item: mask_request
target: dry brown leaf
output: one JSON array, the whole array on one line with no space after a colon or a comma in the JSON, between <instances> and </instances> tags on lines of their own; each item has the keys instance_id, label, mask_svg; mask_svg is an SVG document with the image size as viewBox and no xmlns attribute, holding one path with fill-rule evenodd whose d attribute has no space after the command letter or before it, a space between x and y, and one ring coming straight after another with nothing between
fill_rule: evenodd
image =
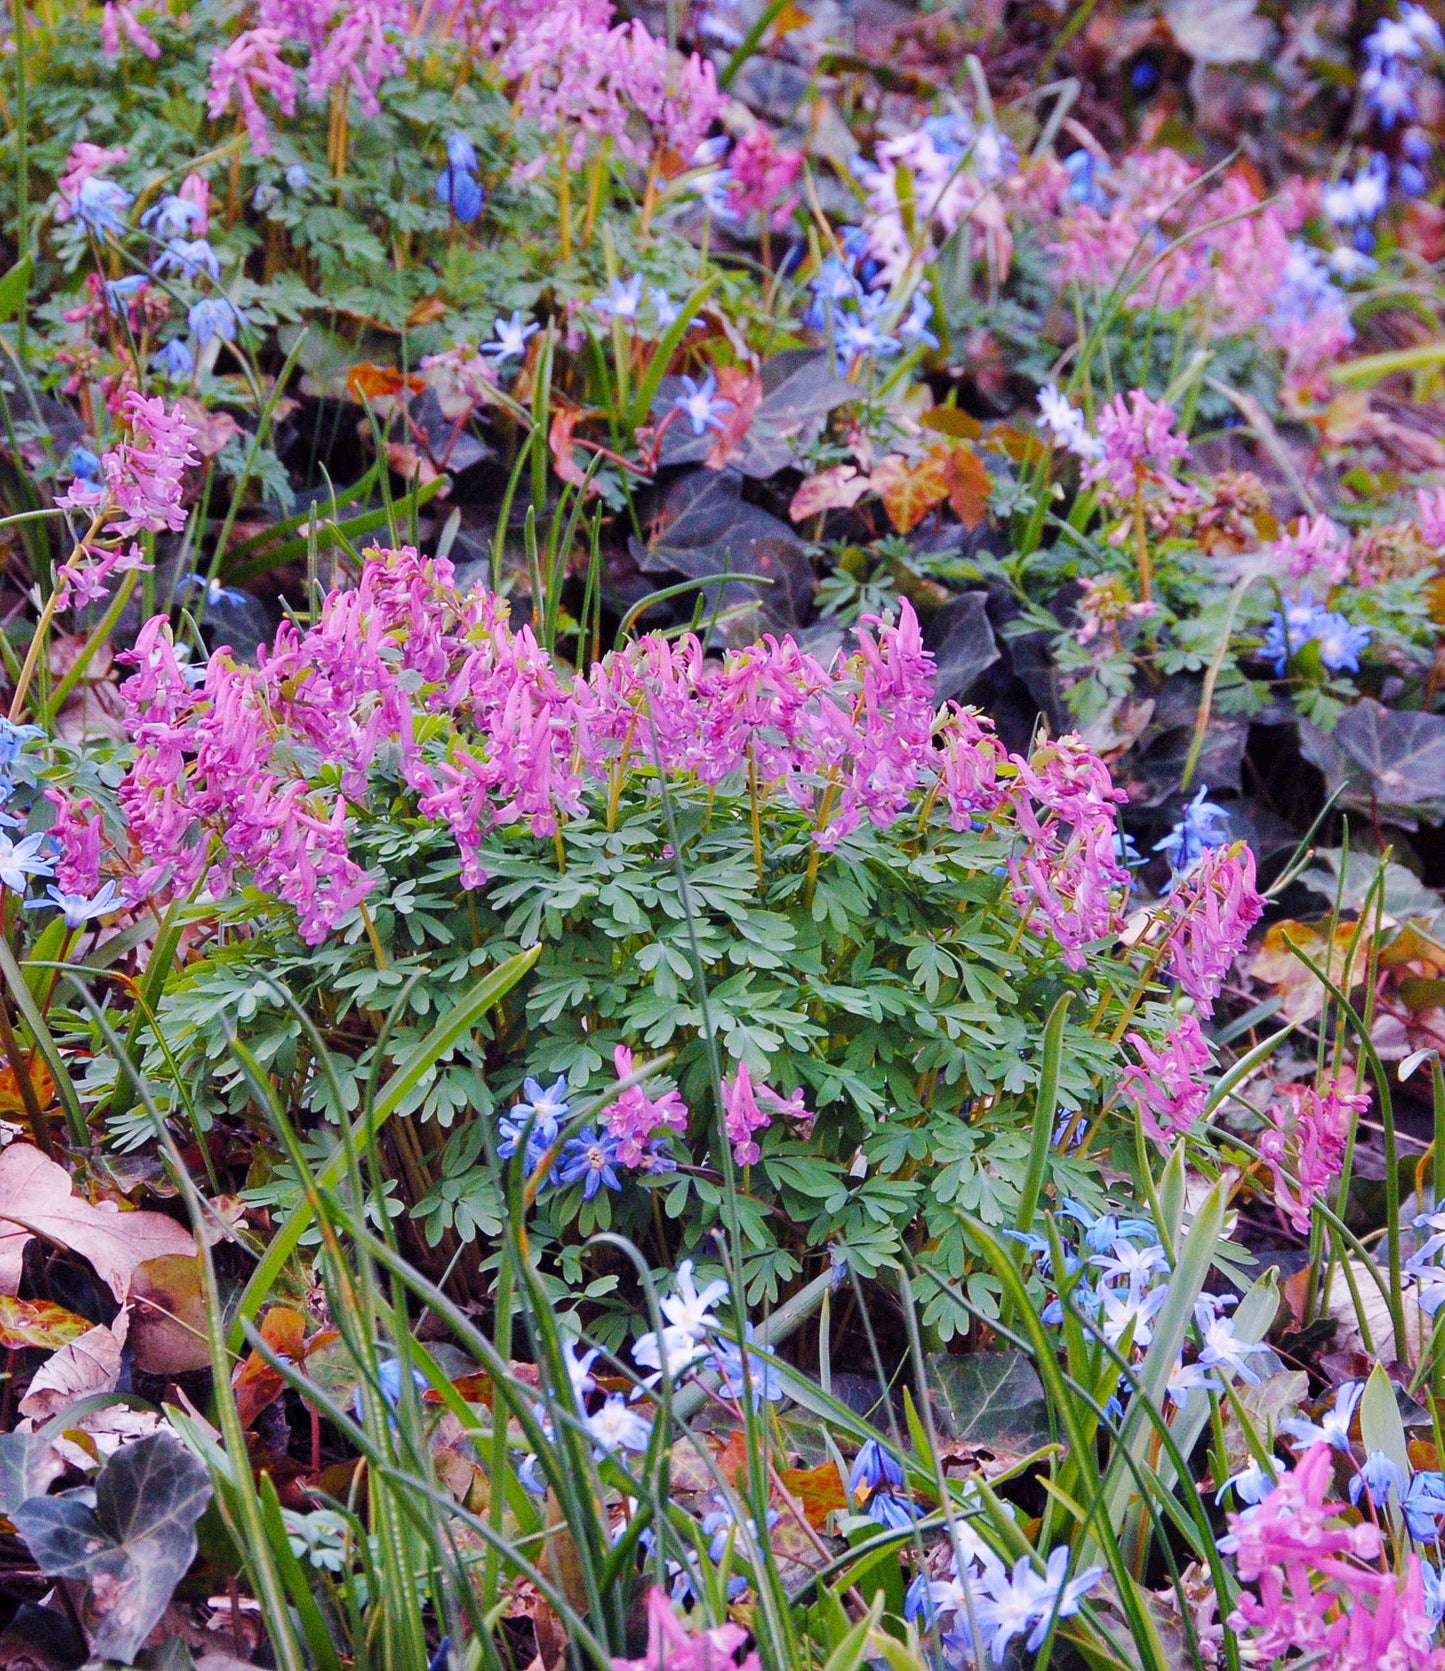
<instances>
[{"instance_id":1,"label":"dry brown leaf","mask_svg":"<svg viewBox=\"0 0 1445 1671\"><path fill-rule=\"evenodd\" d=\"M789 516L796 523L832 509L849 509L870 489L869 479L850 465L840 464L819 472L803 481L790 503Z\"/></svg>"},{"instance_id":2,"label":"dry brown leaf","mask_svg":"<svg viewBox=\"0 0 1445 1671\"><path fill-rule=\"evenodd\" d=\"M891 454L880 460L872 472L871 485L881 498L891 522L899 533L907 533L948 497L949 489L942 458L931 452L913 466L899 454Z\"/></svg>"},{"instance_id":3,"label":"dry brown leaf","mask_svg":"<svg viewBox=\"0 0 1445 1671\"><path fill-rule=\"evenodd\" d=\"M73 1194L69 1173L28 1144L14 1143L0 1154L0 1293L17 1293L25 1244L37 1234L86 1258L120 1303L126 1300L133 1271L143 1262L166 1255L195 1255L193 1236L166 1215L148 1211L125 1212L93 1204Z\"/></svg>"},{"instance_id":4,"label":"dry brown leaf","mask_svg":"<svg viewBox=\"0 0 1445 1671\"><path fill-rule=\"evenodd\" d=\"M954 444L944 454L944 473L950 505L963 526L972 533L985 515L992 490L992 479L986 467L973 450L965 444Z\"/></svg>"},{"instance_id":5,"label":"dry brown leaf","mask_svg":"<svg viewBox=\"0 0 1445 1671\"><path fill-rule=\"evenodd\" d=\"M720 469L724 467L747 434L763 395L763 387L760 377L742 368L724 366L717 371L718 398L731 404L721 421L722 427L716 432L705 461L707 468Z\"/></svg>"},{"instance_id":6,"label":"dry brown leaf","mask_svg":"<svg viewBox=\"0 0 1445 1671\"><path fill-rule=\"evenodd\" d=\"M1322 928L1294 920L1273 924L1248 965L1253 978L1273 985L1281 999L1281 1014L1297 1025L1320 1014L1325 991L1302 960L1292 952L1285 936L1316 964L1326 969L1331 979L1346 990L1363 975L1366 951L1366 936L1362 934L1350 969L1350 946L1357 933L1357 923L1348 920L1337 923L1333 943L1326 962L1326 934Z\"/></svg>"},{"instance_id":7,"label":"dry brown leaf","mask_svg":"<svg viewBox=\"0 0 1445 1671\"><path fill-rule=\"evenodd\" d=\"M254 1350L235 1370L232 1383L242 1427L250 1429L260 1414L281 1395L285 1384L279 1374L259 1351ZM306 1332L308 1320L303 1313L284 1306L271 1306L261 1324L261 1337L274 1354L297 1364L303 1363L307 1354Z\"/></svg>"},{"instance_id":8,"label":"dry brown leaf","mask_svg":"<svg viewBox=\"0 0 1445 1671\"><path fill-rule=\"evenodd\" d=\"M833 1462L827 1461L811 1469L790 1469L781 1471L780 1478L784 1487L804 1511L806 1517L815 1530L823 1531L829 1512L845 1510L849 1506L846 1491L837 1467Z\"/></svg>"},{"instance_id":9,"label":"dry brown leaf","mask_svg":"<svg viewBox=\"0 0 1445 1671\"><path fill-rule=\"evenodd\" d=\"M98 1325L53 1355L35 1374L26 1395L19 1403L20 1414L42 1422L64 1412L84 1397L114 1391L119 1379L125 1314L121 1313L119 1336L114 1328Z\"/></svg>"},{"instance_id":10,"label":"dry brown leaf","mask_svg":"<svg viewBox=\"0 0 1445 1671\"><path fill-rule=\"evenodd\" d=\"M588 414L584 409L558 410L552 418L548 436L554 471L560 480L581 488L586 480L585 472L577 462L574 432L577 425Z\"/></svg>"},{"instance_id":11,"label":"dry brown leaf","mask_svg":"<svg viewBox=\"0 0 1445 1671\"><path fill-rule=\"evenodd\" d=\"M210 1367L210 1358L200 1260L196 1256L168 1255L142 1262L133 1273L130 1292L133 1305L132 1343L138 1367L147 1374L178 1375Z\"/></svg>"}]
</instances>

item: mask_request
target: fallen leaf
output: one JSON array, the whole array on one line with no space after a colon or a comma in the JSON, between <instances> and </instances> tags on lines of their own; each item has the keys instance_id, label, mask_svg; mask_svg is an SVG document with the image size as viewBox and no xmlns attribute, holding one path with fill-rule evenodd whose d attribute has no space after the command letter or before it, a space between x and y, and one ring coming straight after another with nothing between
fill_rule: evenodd
<instances>
[{"instance_id":1,"label":"fallen leaf","mask_svg":"<svg viewBox=\"0 0 1445 1671\"><path fill-rule=\"evenodd\" d=\"M182 397L179 403L193 431L192 441L202 458L216 457L231 440L243 434L242 427L230 413L223 411L212 411L191 397Z\"/></svg>"},{"instance_id":2,"label":"fallen leaf","mask_svg":"<svg viewBox=\"0 0 1445 1671\"><path fill-rule=\"evenodd\" d=\"M155 1411L130 1409L127 1405L112 1404L90 1412L74 1422L52 1441L57 1455L73 1468L87 1472L125 1446L162 1431L174 1432L169 1423Z\"/></svg>"},{"instance_id":3,"label":"fallen leaf","mask_svg":"<svg viewBox=\"0 0 1445 1671\"><path fill-rule=\"evenodd\" d=\"M37 1371L19 1407L21 1414L39 1421L45 1421L67 1410L81 1399L95 1394L112 1392L119 1381L123 1338L112 1327L98 1325L58 1351Z\"/></svg>"},{"instance_id":4,"label":"fallen leaf","mask_svg":"<svg viewBox=\"0 0 1445 1671\"><path fill-rule=\"evenodd\" d=\"M147 1374L174 1376L210 1367L210 1356L200 1260L194 1256L168 1255L142 1262L133 1273L130 1294L132 1304L131 1341L138 1367Z\"/></svg>"},{"instance_id":5,"label":"fallen leaf","mask_svg":"<svg viewBox=\"0 0 1445 1671\"><path fill-rule=\"evenodd\" d=\"M0 1293L14 1294L18 1291L24 1247L37 1234L86 1258L120 1303L126 1299L132 1274L139 1264L162 1255L195 1255L194 1238L173 1220L159 1213L145 1211L125 1212L94 1205L73 1193L69 1173L28 1144L15 1143L0 1153Z\"/></svg>"},{"instance_id":6,"label":"fallen leaf","mask_svg":"<svg viewBox=\"0 0 1445 1671\"><path fill-rule=\"evenodd\" d=\"M426 385L420 376L404 375L396 369L363 361L351 367L346 374L347 389L355 403L377 406L378 402L392 400L404 391L419 393Z\"/></svg>"},{"instance_id":7,"label":"fallen leaf","mask_svg":"<svg viewBox=\"0 0 1445 1671\"><path fill-rule=\"evenodd\" d=\"M584 408L571 409L559 409L552 418L548 436L554 471L561 481L579 487L583 486L586 480L585 472L576 461L574 435L577 424L588 415Z\"/></svg>"},{"instance_id":8,"label":"fallen leaf","mask_svg":"<svg viewBox=\"0 0 1445 1671\"><path fill-rule=\"evenodd\" d=\"M1325 929L1303 922L1288 920L1270 926L1258 951L1250 958L1249 971L1254 978L1274 986L1281 999L1281 1013L1285 1019L1299 1024L1321 1014L1325 990L1302 960L1292 952L1286 938L1326 972L1334 982L1346 990L1363 974L1368 935L1362 934L1350 969L1350 946L1359 928L1355 921L1338 921L1327 959Z\"/></svg>"},{"instance_id":9,"label":"fallen leaf","mask_svg":"<svg viewBox=\"0 0 1445 1671\"><path fill-rule=\"evenodd\" d=\"M730 1433L726 1442L716 1458L716 1467L739 1490L748 1470L748 1449L745 1435L738 1429Z\"/></svg>"},{"instance_id":10,"label":"fallen leaf","mask_svg":"<svg viewBox=\"0 0 1445 1671\"><path fill-rule=\"evenodd\" d=\"M980 440L984 432L982 423L970 414L956 407L936 406L923 413L918 420L920 426L956 440Z\"/></svg>"},{"instance_id":11,"label":"fallen leaf","mask_svg":"<svg viewBox=\"0 0 1445 1671\"><path fill-rule=\"evenodd\" d=\"M282 1378L259 1351L253 1350L234 1373L232 1383L242 1427L252 1429L258 1416L281 1395L285 1384ZM286 1306L271 1306L262 1321L260 1332L263 1340L274 1354L297 1364L303 1363L307 1354L306 1338L307 1318L300 1312Z\"/></svg>"},{"instance_id":12,"label":"fallen leaf","mask_svg":"<svg viewBox=\"0 0 1445 1671\"><path fill-rule=\"evenodd\" d=\"M971 532L977 527L986 512L993 484L987 468L970 447L964 444L955 444L944 453L944 474L950 505L963 526Z\"/></svg>"},{"instance_id":13,"label":"fallen leaf","mask_svg":"<svg viewBox=\"0 0 1445 1671\"><path fill-rule=\"evenodd\" d=\"M899 533L907 533L948 497L949 489L942 458L931 452L913 466L899 454L891 454L879 461L872 473L871 486L880 496L891 522Z\"/></svg>"},{"instance_id":14,"label":"fallen leaf","mask_svg":"<svg viewBox=\"0 0 1445 1671\"><path fill-rule=\"evenodd\" d=\"M91 1321L50 1302L23 1300L11 1295L0 1295L0 1345L8 1349L37 1348L55 1351L80 1338L93 1327Z\"/></svg>"},{"instance_id":15,"label":"fallen leaf","mask_svg":"<svg viewBox=\"0 0 1445 1671\"><path fill-rule=\"evenodd\" d=\"M870 488L869 480L851 465L841 464L819 472L805 479L794 495L789 508L791 521L799 522L832 509L850 509Z\"/></svg>"},{"instance_id":16,"label":"fallen leaf","mask_svg":"<svg viewBox=\"0 0 1445 1671\"><path fill-rule=\"evenodd\" d=\"M0 1069L0 1116L14 1116L24 1119L27 1111L18 1076L15 1069L8 1063ZM34 1057L25 1061L26 1076L38 1104L43 1111L49 1109L55 1101L54 1081L43 1063Z\"/></svg>"},{"instance_id":17,"label":"fallen leaf","mask_svg":"<svg viewBox=\"0 0 1445 1671\"><path fill-rule=\"evenodd\" d=\"M848 1506L847 1492L835 1463L826 1461L813 1468L782 1470L779 1476L783 1485L803 1510L806 1517L815 1530L823 1531L829 1512L845 1510Z\"/></svg>"},{"instance_id":18,"label":"fallen leaf","mask_svg":"<svg viewBox=\"0 0 1445 1671\"><path fill-rule=\"evenodd\" d=\"M720 469L726 465L747 434L763 397L763 383L759 376L739 367L722 367L717 374L718 385L717 398L730 403L704 461L707 468Z\"/></svg>"}]
</instances>

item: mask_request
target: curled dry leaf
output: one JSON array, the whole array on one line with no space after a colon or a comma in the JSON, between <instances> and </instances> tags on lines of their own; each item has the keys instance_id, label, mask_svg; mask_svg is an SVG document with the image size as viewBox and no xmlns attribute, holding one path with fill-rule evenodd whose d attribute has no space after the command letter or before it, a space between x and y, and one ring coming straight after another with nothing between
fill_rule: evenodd
<instances>
[{"instance_id":1,"label":"curled dry leaf","mask_svg":"<svg viewBox=\"0 0 1445 1671\"><path fill-rule=\"evenodd\" d=\"M18 1291L24 1247L35 1234L86 1258L120 1303L125 1301L135 1267L145 1261L167 1255L195 1256L192 1235L164 1214L145 1211L123 1212L111 1207L94 1205L73 1193L70 1174L29 1145L16 1142L0 1153L0 1293L14 1294Z\"/></svg>"},{"instance_id":2,"label":"curled dry leaf","mask_svg":"<svg viewBox=\"0 0 1445 1671\"><path fill-rule=\"evenodd\" d=\"M574 432L577 425L588 413L583 409L559 410L552 416L548 437L554 471L560 480L581 488L586 480L585 472L577 462Z\"/></svg>"},{"instance_id":3,"label":"curled dry leaf","mask_svg":"<svg viewBox=\"0 0 1445 1671\"><path fill-rule=\"evenodd\" d=\"M19 1403L20 1414L41 1422L66 1411L82 1398L113 1391L119 1381L126 1314L122 1312L115 1327L97 1325L56 1353L35 1373L26 1396Z\"/></svg>"},{"instance_id":4,"label":"curled dry leaf","mask_svg":"<svg viewBox=\"0 0 1445 1671\"><path fill-rule=\"evenodd\" d=\"M796 523L832 509L850 509L870 488L869 480L852 465L840 464L821 471L805 479L793 497L789 509L790 518Z\"/></svg>"}]
</instances>

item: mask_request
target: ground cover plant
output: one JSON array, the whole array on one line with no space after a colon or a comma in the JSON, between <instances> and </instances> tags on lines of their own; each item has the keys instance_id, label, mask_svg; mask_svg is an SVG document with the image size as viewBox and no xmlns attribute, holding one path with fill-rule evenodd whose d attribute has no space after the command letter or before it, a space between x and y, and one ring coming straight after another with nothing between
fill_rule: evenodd
<instances>
[{"instance_id":1,"label":"ground cover plant","mask_svg":"<svg viewBox=\"0 0 1445 1671\"><path fill-rule=\"evenodd\" d=\"M0 1344L0 1659L5 1666L558 1671L1445 1666L1445 1071L1445 424L1442 16L1428 5L1205 0L892 4L813 0L273 0L16 4L0 56Z\"/></svg>"}]
</instances>

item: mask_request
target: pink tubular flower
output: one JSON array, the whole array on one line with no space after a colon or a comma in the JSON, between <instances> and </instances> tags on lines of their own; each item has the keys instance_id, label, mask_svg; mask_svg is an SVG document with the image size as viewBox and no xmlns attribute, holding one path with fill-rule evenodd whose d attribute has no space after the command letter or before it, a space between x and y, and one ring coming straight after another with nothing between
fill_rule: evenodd
<instances>
[{"instance_id":1,"label":"pink tubular flower","mask_svg":"<svg viewBox=\"0 0 1445 1671\"><path fill-rule=\"evenodd\" d=\"M745 216L754 211L769 218L772 230L782 230L799 200L792 188L803 164L801 152L778 147L773 130L761 120L733 145L728 161L731 178L728 189L728 204L736 215Z\"/></svg>"},{"instance_id":2,"label":"pink tubular flower","mask_svg":"<svg viewBox=\"0 0 1445 1671\"><path fill-rule=\"evenodd\" d=\"M1435 1624L1427 1608L1420 1560L1413 1552L1405 1554L1403 1579L1376 1566L1382 1547L1381 1530L1373 1523L1350 1525L1343 1520L1346 1504L1325 1500L1333 1479L1334 1457L1327 1443L1311 1447L1258 1504L1228 1517L1230 1533L1218 1546L1233 1557L1239 1577L1246 1586L1227 1624L1244 1638L1241 1648L1249 1663L1263 1666L1287 1656L1334 1671L1440 1671L1445 1665L1445 1651L1434 1646Z\"/></svg>"},{"instance_id":3,"label":"pink tubular flower","mask_svg":"<svg viewBox=\"0 0 1445 1671\"><path fill-rule=\"evenodd\" d=\"M84 182L113 165L128 161L129 153L125 147L106 148L84 141L78 141L72 148L65 167L57 182L61 202L56 212L56 220L62 223L71 217L75 200Z\"/></svg>"},{"instance_id":4,"label":"pink tubular flower","mask_svg":"<svg viewBox=\"0 0 1445 1671\"><path fill-rule=\"evenodd\" d=\"M1188 1013L1177 1020L1161 1047L1157 1050L1137 1031L1127 1035L1142 1064L1127 1066L1121 1080L1121 1093L1138 1111L1147 1134L1156 1141L1167 1142L1175 1134L1187 1133L1208 1102L1208 1087L1203 1076L1210 1066L1210 1053L1196 1017Z\"/></svg>"},{"instance_id":5,"label":"pink tubular flower","mask_svg":"<svg viewBox=\"0 0 1445 1671\"><path fill-rule=\"evenodd\" d=\"M190 228L195 237L205 237L209 231L209 207L210 191L208 181L201 175L190 173L184 179L177 194L182 200L195 204L196 212Z\"/></svg>"},{"instance_id":6,"label":"pink tubular flower","mask_svg":"<svg viewBox=\"0 0 1445 1671\"><path fill-rule=\"evenodd\" d=\"M613 1656L610 1671L761 1671L758 1655L751 1651L740 1661L735 1660L737 1653L747 1639L747 1632L736 1624L728 1623L695 1633L690 1632L674 1612L667 1593L662 1587L653 1586L647 1596L647 1646L643 1657L634 1659Z\"/></svg>"},{"instance_id":7,"label":"pink tubular flower","mask_svg":"<svg viewBox=\"0 0 1445 1671\"><path fill-rule=\"evenodd\" d=\"M1272 1105L1269 1114L1272 1126L1261 1135L1258 1149L1272 1165L1276 1204L1298 1233L1308 1233L1312 1203L1322 1198L1338 1176L1351 1129L1370 1104L1369 1093L1343 1091L1335 1079L1328 1078L1322 1092L1311 1085L1292 1084L1284 1087L1284 1102Z\"/></svg>"},{"instance_id":8,"label":"pink tubular flower","mask_svg":"<svg viewBox=\"0 0 1445 1671\"><path fill-rule=\"evenodd\" d=\"M60 609L83 608L104 601L106 597L106 582L113 573L122 574L146 570L149 566L140 547L132 542L127 546L83 546L55 571L56 608Z\"/></svg>"},{"instance_id":9,"label":"pink tubular flower","mask_svg":"<svg viewBox=\"0 0 1445 1671\"><path fill-rule=\"evenodd\" d=\"M147 58L154 60L161 56L161 49L135 16L133 7L128 0L108 0L103 8L101 28L103 50L110 57L117 57L122 49L120 37L122 32L132 45Z\"/></svg>"},{"instance_id":10,"label":"pink tubular flower","mask_svg":"<svg viewBox=\"0 0 1445 1671\"><path fill-rule=\"evenodd\" d=\"M56 500L58 506L91 515L100 510L119 515L113 531L128 538L141 531L181 530L186 522L181 500L183 470L200 462L191 445L196 433L177 404L168 414L162 397L148 398L133 390L121 402L121 413L130 424L131 436L102 456L103 490L78 478L67 493Z\"/></svg>"},{"instance_id":11,"label":"pink tubular flower","mask_svg":"<svg viewBox=\"0 0 1445 1671\"><path fill-rule=\"evenodd\" d=\"M1445 549L1445 486L1429 489L1421 489L1416 492L1417 520L1422 536L1428 544L1438 549Z\"/></svg>"},{"instance_id":12,"label":"pink tubular flower","mask_svg":"<svg viewBox=\"0 0 1445 1671\"><path fill-rule=\"evenodd\" d=\"M245 31L211 59L208 115L214 120L231 108L233 97L244 119L251 143L258 155L268 155L272 149L268 119L257 97L262 92L272 95L284 116L295 115L297 94L295 73L280 55L286 38L280 28L264 26Z\"/></svg>"},{"instance_id":13,"label":"pink tubular flower","mask_svg":"<svg viewBox=\"0 0 1445 1671\"><path fill-rule=\"evenodd\" d=\"M577 130L570 161L577 165L587 135L610 136L619 151L633 161L645 161L647 152L628 131L634 111L655 128L657 141L687 160L726 103L717 88L714 66L696 55L674 62L665 42L652 36L640 21L614 25L611 0L559 0L552 5L516 8L515 30L500 62L504 76L518 83L518 104L523 113L550 133L566 127Z\"/></svg>"},{"instance_id":14,"label":"pink tubular flower","mask_svg":"<svg viewBox=\"0 0 1445 1671\"><path fill-rule=\"evenodd\" d=\"M1175 412L1166 402L1153 400L1141 389L1135 389L1127 396L1117 395L1099 411L1095 425L1097 438L1104 448L1101 457L1085 465L1084 478L1090 485L1098 485L1117 502L1128 502L1147 481L1170 477L1174 467L1188 455L1188 439L1174 432Z\"/></svg>"},{"instance_id":15,"label":"pink tubular flower","mask_svg":"<svg viewBox=\"0 0 1445 1671\"><path fill-rule=\"evenodd\" d=\"M1008 796L998 782L998 766L1007 760L1007 753L994 732L991 719L982 714L950 705L936 734L943 753L938 782L949 811L951 827L957 832L969 828L976 817L985 817L997 809Z\"/></svg>"},{"instance_id":16,"label":"pink tubular flower","mask_svg":"<svg viewBox=\"0 0 1445 1671\"><path fill-rule=\"evenodd\" d=\"M1206 1016L1210 1015L1223 981L1263 912L1264 902L1255 885L1255 862L1251 849L1241 841L1232 845L1206 849L1196 865L1182 878L1169 897L1168 970Z\"/></svg>"},{"instance_id":17,"label":"pink tubular flower","mask_svg":"<svg viewBox=\"0 0 1445 1671\"><path fill-rule=\"evenodd\" d=\"M97 804L87 796L75 801L62 790L51 788L46 791L46 798L56 810L51 833L60 850L56 871L56 881L63 892L89 897L100 887L102 822Z\"/></svg>"},{"instance_id":18,"label":"pink tubular flower","mask_svg":"<svg viewBox=\"0 0 1445 1671\"><path fill-rule=\"evenodd\" d=\"M308 99L318 103L332 87L349 81L363 111L373 117L381 111L376 91L385 79L403 72L406 57L390 32L403 29L410 20L406 0L349 0L321 50L314 55L307 76Z\"/></svg>"},{"instance_id":19,"label":"pink tubular flower","mask_svg":"<svg viewBox=\"0 0 1445 1671\"><path fill-rule=\"evenodd\" d=\"M1117 804L1125 799L1124 791L1114 788L1107 768L1075 733L1039 748L1030 761L1016 760L1017 776L1010 793L1021 838L1008 864L1015 902L1021 910L1036 912L1052 932L1070 969L1084 967L1084 946L1118 927L1122 900L1131 878L1116 856Z\"/></svg>"},{"instance_id":20,"label":"pink tubular flower","mask_svg":"<svg viewBox=\"0 0 1445 1671\"><path fill-rule=\"evenodd\" d=\"M756 1164L762 1152L751 1134L770 1126L775 1115L802 1122L808 1130L816 1116L806 1108L801 1088L786 1099L766 1084L753 1085L747 1063L740 1062L732 1079L723 1078L722 1089L726 1132L734 1147L734 1161L740 1165ZM761 1107L768 1103L770 1112Z\"/></svg>"},{"instance_id":21,"label":"pink tubular flower","mask_svg":"<svg viewBox=\"0 0 1445 1671\"><path fill-rule=\"evenodd\" d=\"M1292 530L1272 546L1273 551L1282 558L1289 557L1289 576L1296 578L1312 574L1319 574L1331 585L1339 583L1347 575L1351 553L1350 536L1329 518L1322 515L1311 520L1301 516Z\"/></svg>"},{"instance_id":22,"label":"pink tubular flower","mask_svg":"<svg viewBox=\"0 0 1445 1671\"><path fill-rule=\"evenodd\" d=\"M681 1134L686 1132L689 1111L676 1089L668 1089L655 1099L648 1097L642 1085L632 1085L602 1112L602 1121L608 1132L618 1142L617 1158L624 1166L635 1167L642 1162L646 1140L661 1126ZM634 1071L634 1056L631 1048L619 1044L614 1051L614 1064L619 1081L630 1077Z\"/></svg>"}]
</instances>

